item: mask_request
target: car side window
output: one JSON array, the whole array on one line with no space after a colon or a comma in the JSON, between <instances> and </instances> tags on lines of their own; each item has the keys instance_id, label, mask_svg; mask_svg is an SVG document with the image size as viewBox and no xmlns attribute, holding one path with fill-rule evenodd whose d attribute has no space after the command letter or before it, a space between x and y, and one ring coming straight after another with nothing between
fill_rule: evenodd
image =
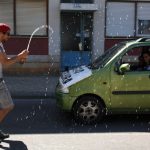
<instances>
[{"instance_id":1,"label":"car side window","mask_svg":"<svg viewBox=\"0 0 150 150\"><path fill-rule=\"evenodd\" d=\"M126 53L122 58L121 63L123 64L128 63L130 66L130 71L150 71L150 47L148 46L144 46L142 47L137 47L133 48Z\"/></svg>"}]
</instances>

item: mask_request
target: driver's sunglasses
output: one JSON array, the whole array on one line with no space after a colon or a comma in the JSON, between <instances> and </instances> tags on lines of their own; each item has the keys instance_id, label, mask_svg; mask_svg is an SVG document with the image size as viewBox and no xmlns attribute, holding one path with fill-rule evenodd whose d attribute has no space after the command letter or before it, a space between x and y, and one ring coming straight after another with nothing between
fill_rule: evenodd
<instances>
[{"instance_id":1,"label":"driver's sunglasses","mask_svg":"<svg viewBox=\"0 0 150 150\"><path fill-rule=\"evenodd\" d=\"M10 36L10 32L4 32L2 33L8 36Z\"/></svg>"}]
</instances>

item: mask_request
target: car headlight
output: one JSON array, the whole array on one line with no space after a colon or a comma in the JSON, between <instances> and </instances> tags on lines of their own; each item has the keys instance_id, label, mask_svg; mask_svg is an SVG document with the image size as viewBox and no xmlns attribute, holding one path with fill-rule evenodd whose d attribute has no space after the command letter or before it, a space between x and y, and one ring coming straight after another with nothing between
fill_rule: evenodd
<instances>
[{"instance_id":1,"label":"car headlight","mask_svg":"<svg viewBox=\"0 0 150 150\"><path fill-rule=\"evenodd\" d=\"M62 88L61 91L62 93L67 94L69 93L69 89L67 88Z\"/></svg>"},{"instance_id":2,"label":"car headlight","mask_svg":"<svg viewBox=\"0 0 150 150\"><path fill-rule=\"evenodd\" d=\"M69 92L69 89L68 88L63 86L64 85L59 84L57 88L59 92L66 94L70 93Z\"/></svg>"}]
</instances>

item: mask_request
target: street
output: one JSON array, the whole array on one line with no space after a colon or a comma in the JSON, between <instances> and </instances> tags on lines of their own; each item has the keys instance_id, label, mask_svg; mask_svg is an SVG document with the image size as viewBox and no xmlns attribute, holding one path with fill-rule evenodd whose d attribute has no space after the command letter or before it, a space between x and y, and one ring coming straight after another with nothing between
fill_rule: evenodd
<instances>
[{"instance_id":1,"label":"street","mask_svg":"<svg viewBox=\"0 0 150 150\"><path fill-rule=\"evenodd\" d=\"M16 106L12 113L8 115L8 116L5 120L1 125L1 127L5 132L9 132L11 134L11 138L1 143L0 149L9 150L101 150L121 150L131 149L142 150L140 149L148 150L150 146L149 139L150 141L150 136L149 132L150 126L150 122L149 115L121 115L107 116L101 124L93 125L80 125L75 123L69 113L60 111L57 107L54 98L49 98L45 99L14 99Z\"/></svg>"},{"instance_id":2,"label":"street","mask_svg":"<svg viewBox=\"0 0 150 150\"><path fill-rule=\"evenodd\" d=\"M47 0L0 0L0 150L150 150L150 0ZM57 106L56 96L58 98L58 102L61 109ZM71 110L74 112L66 112L62 110ZM13 101L15 106L12 111ZM129 114L131 111L136 114ZM76 123L75 119L81 122ZM8 115L6 114L12 110ZM140 112L144 114L137 114Z\"/></svg>"}]
</instances>

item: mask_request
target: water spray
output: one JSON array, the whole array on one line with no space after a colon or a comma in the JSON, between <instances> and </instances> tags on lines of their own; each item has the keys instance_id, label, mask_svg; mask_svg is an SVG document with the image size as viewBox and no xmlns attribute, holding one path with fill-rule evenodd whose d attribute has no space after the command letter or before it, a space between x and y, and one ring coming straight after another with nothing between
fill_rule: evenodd
<instances>
[{"instance_id":1,"label":"water spray","mask_svg":"<svg viewBox=\"0 0 150 150\"><path fill-rule=\"evenodd\" d=\"M30 37L26 51L27 50L29 52L30 45L33 37L35 34L35 33L44 28L48 28L51 32L52 34L53 32L53 31L51 27L47 25L43 25L39 27L34 30ZM25 59L22 59L20 63L23 64L25 63Z\"/></svg>"}]
</instances>

